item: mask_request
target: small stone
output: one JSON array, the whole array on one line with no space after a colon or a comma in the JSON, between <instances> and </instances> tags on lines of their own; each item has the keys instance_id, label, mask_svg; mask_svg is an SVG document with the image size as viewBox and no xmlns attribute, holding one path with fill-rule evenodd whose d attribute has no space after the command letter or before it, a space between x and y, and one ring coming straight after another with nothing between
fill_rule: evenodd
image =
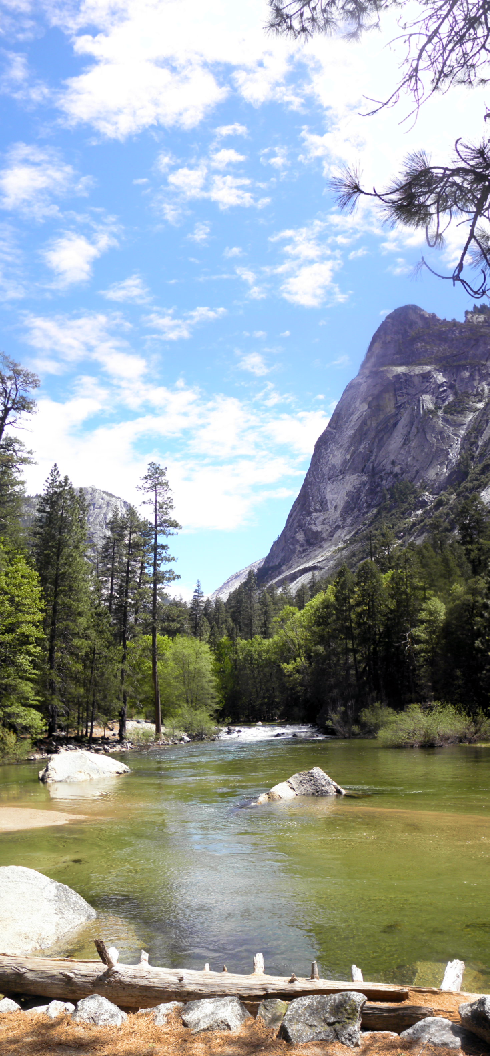
<instances>
[{"instance_id":1,"label":"small stone","mask_svg":"<svg viewBox=\"0 0 490 1056\"><path fill-rule=\"evenodd\" d=\"M173 1002L162 1003L156 1006L149 1008L140 1009L137 1014L140 1015L151 1016L156 1026L161 1026L165 1025L170 1014L179 1009L183 1008L184 1004L182 1002L172 1001Z\"/></svg>"},{"instance_id":2,"label":"small stone","mask_svg":"<svg viewBox=\"0 0 490 1056\"><path fill-rule=\"evenodd\" d=\"M483 995L475 1001L470 1003L465 1003L459 1006L459 1012L464 1028L482 1038L490 1045L490 996Z\"/></svg>"},{"instance_id":3,"label":"small stone","mask_svg":"<svg viewBox=\"0 0 490 1056\"><path fill-rule=\"evenodd\" d=\"M6 1014L12 1012L21 1010L21 1006L16 1002L8 997L4 997L0 1002L0 1014Z\"/></svg>"},{"instance_id":4,"label":"small stone","mask_svg":"<svg viewBox=\"0 0 490 1056\"><path fill-rule=\"evenodd\" d=\"M33 1007L25 1010L25 1014L37 1014L46 1013L49 1006L45 1004L43 1005L33 1006Z\"/></svg>"},{"instance_id":5,"label":"small stone","mask_svg":"<svg viewBox=\"0 0 490 1056\"><path fill-rule=\"evenodd\" d=\"M102 996L97 994L93 994L84 998L79 1001L75 1010L72 1014L72 1021L80 1023L91 1023L100 1026L106 1026L113 1025L120 1026L127 1018L127 1014L114 1004Z\"/></svg>"},{"instance_id":6,"label":"small stone","mask_svg":"<svg viewBox=\"0 0 490 1056\"><path fill-rule=\"evenodd\" d=\"M193 1001L186 1004L182 1017L184 1025L191 1028L193 1033L208 1030L224 1031L222 1030L238 1031L244 1022L249 1018L249 1014L240 1000L235 997L224 997L222 998L206 999Z\"/></svg>"},{"instance_id":7,"label":"small stone","mask_svg":"<svg viewBox=\"0 0 490 1056\"><path fill-rule=\"evenodd\" d=\"M461 1050L461 1042L466 1033L462 1027L443 1017L436 1016L424 1019L400 1033L399 1037L409 1041L413 1040L425 1044L436 1046L444 1046L451 1049Z\"/></svg>"},{"instance_id":8,"label":"small stone","mask_svg":"<svg viewBox=\"0 0 490 1056\"><path fill-rule=\"evenodd\" d=\"M257 1018L260 1018L267 1027L272 1028L279 1029L289 1006L289 1002L276 998L264 999L260 1004L258 1009Z\"/></svg>"},{"instance_id":9,"label":"small stone","mask_svg":"<svg viewBox=\"0 0 490 1056\"><path fill-rule=\"evenodd\" d=\"M290 1002L278 1035L293 1044L301 1044L311 1041L323 1040L332 1042L337 1041L349 1047L359 1046L360 1040L361 1012L366 1000L366 996L353 990L330 995L317 995L298 998Z\"/></svg>"},{"instance_id":10,"label":"small stone","mask_svg":"<svg viewBox=\"0 0 490 1056\"><path fill-rule=\"evenodd\" d=\"M58 1017L66 1012L65 1003L59 1000L53 1000L46 1006L46 1013L49 1017L53 1019ZM74 1006L72 1006L72 1010L74 1010Z\"/></svg>"}]
</instances>

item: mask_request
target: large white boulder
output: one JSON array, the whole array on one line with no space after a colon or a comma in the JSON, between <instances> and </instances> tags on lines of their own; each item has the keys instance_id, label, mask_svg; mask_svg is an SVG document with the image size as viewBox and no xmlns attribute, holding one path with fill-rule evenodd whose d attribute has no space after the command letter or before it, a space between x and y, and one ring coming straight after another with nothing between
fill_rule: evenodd
<instances>
[{"instance_id":1,"label":"large white boulder","mask_svg":"<svg viewBox=\"0 0 490 1056\"><path fill-rule=\"evenodd\" d=\"M39 774L39 778L43 783L65 782L74 783L115 776L130 772L130 768L120 761L102 753L95 753L84 750L68 751L63 750L49 757L47 765Z\"/></svg>"},{"instance_id":2,"label":"large white boulder","mask_svg":"<svg viewBox=\"0 0 490 1056\"><path fill-rule=\"evenodd\" d=\"M345 791L319 767L313 767L310 771L298 772L285 781L274 786L266 793L261 794L257 800L258 804L274 801L294 799L298 796L323 796L344 795Z\"/></svg>"},{"instance_id":3,"label":"large white boulder","mask_svg":"<svg viewBox=\"0 0 490 1056\"><path fill-rule=\"evenodd\" d=\"M8 954L39 952L48 949L87 922L96 918L96 911L74 890L32 869L19 866L0 867L0 952Z\"/></svg>"}]
</instances>

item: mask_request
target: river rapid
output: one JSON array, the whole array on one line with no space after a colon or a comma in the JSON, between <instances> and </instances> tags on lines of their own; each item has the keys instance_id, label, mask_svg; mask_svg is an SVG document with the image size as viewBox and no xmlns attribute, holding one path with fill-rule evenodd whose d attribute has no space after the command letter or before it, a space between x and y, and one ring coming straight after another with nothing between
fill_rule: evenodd
<instances>
[{"instance_id":1,"label":"river rapid","mask_svg":"<svg viewBox=\"0 0 490 1056\"><path fill-rule=\"evenodd\" d=\"M123 755L133 773L101 784L42 786L37 779L39 764L0 767L0 804L69 811L89 819L62 827L2 834L0 842L0 863L32 867L78 890L99 912L99 920L61 953L92 957L94 934L119 947L122 961L137 962L140 948L148 950L151 964L201 969L208 960L213 970L251 972L255 952L262 951L268 973L305 975L316 958L323 975L348 979L353 962L371 979L439 986L446 961L457 957L466 961L465 989L490 990L490 748L463 745L434 751L378 749L376 742L311 739L313 731L305 727L242 729L217 741ZM253 806L256 795L296 772L319 766L354 795L333 799L307 799Z\"/></svg>"}]
</instances>

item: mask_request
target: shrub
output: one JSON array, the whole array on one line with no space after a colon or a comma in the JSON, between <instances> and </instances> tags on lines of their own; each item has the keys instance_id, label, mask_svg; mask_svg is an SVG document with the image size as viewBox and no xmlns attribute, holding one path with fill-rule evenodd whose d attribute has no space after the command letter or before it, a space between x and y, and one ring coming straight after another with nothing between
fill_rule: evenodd
<instances>
[{"instance_id":1,"label":"shrub","mask_svg":"<svg viewBox=\"0 0 490 1056\"><path fill-rule=\"evenodd\" d=\"M25 738L19 739L14 732L3 727L0 727L0 761L4 763L24 761L32 750L32 744L30 738Z\"/></svg>"},{"instance_id":2,"label":"shrub","mask_svg":"<svg viewBox=\"0 0 490 1056\"><path fill-rule=\"evenodd\" d=\"M364 736L376 736L380 728L388 724L397 715L391 708L378 702L362 710L359 716L359 722L361 731Z\"/></svg>"},{"instance_id":3,"label":"shrub","mask_svg":"<svg viewBox=\"0 0 490 1056\"><path fill-rule=\"evenodd\" d=\"M378 739L383 746L390 747L437 747L460 742L474 740L475 728L470 718L459 712L452 705L437 703L424 708L419 704L410 705L404 712L394 714L379 728Z\"/></svg>"}]
</instances>

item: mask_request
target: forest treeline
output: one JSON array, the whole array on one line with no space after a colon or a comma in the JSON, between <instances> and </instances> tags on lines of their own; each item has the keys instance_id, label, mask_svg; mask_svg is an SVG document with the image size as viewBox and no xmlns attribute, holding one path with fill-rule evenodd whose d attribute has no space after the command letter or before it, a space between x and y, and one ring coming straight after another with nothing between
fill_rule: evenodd
<instances>
[{"instance_id":1,"label":"forest treeline","mask_svg":"<svg viewBox=\"0 0 490 1056\"><path fill-rule=\"evenodd\" d=\"M122 738L127 715L152 719L161 712L164 722L198 737L211 731L215 722L314 721L339 737L372 732L401 714L415 744L422 725L442 713L432 702L444 701L456 737L476 737L486 728L490 688L490 513L477 490L468 486L442 496L420 542L406 545L399 527L411 503L411 485L400 481L386 498L373 529L360 540L357 568L341 567L335 576L301 585L260 588L253 572L226 600L205 598L198 582L190 604L168 594L175 576L167 537L177 530L166 472L152 463L141 483L142 501L150 504L148 520L134 506L112 515L103 544L95 555L87 547L87 512L82 495L55 465L48 477L32 526L24 528L22 471L31 456L6 427L35 410L32 394L38 379L4 357L0 379L0 600L0 752L4 757L26 749L28 735L35 740L58 731L91 739L95 723L119 722Z\"/></svg>"}]
</instances>

